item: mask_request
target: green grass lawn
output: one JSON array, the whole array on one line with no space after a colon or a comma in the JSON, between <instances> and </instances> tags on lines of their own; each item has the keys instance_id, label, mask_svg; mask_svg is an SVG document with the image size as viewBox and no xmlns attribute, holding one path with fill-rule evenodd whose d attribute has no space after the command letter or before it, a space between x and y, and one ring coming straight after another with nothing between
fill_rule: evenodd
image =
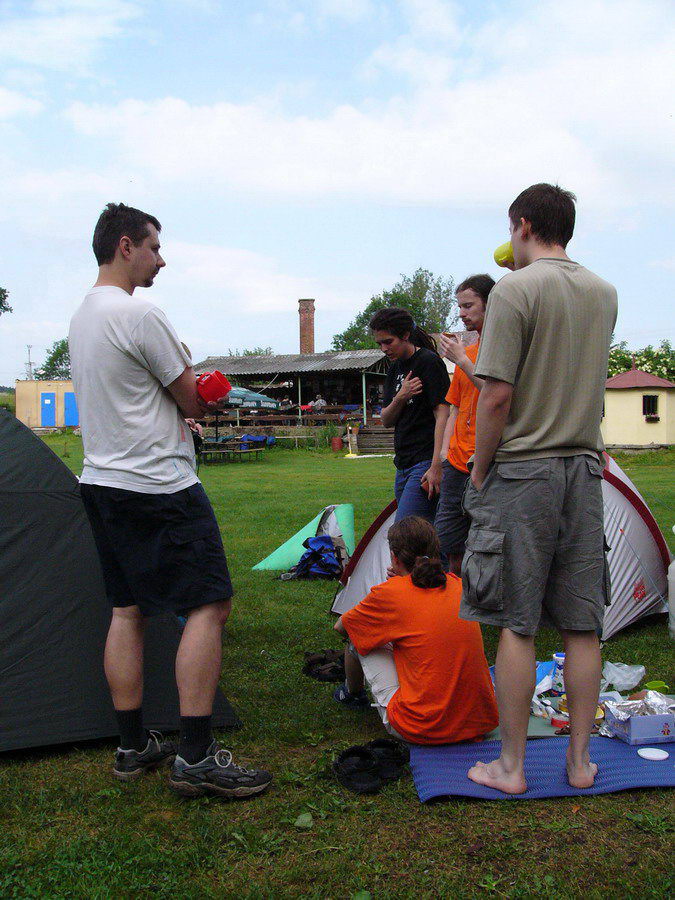
<instances>
[{"instance_id":1,"label":"green grass lawn","mask_svg":"<svg viewBox=\"0 0 675 900\"><path fill-rule=\"evenodd\" d=\"M253 573L251 567L329 503L350 502L355 505L357 537L390 498L394 470L390 459L345 460L325 452L273 450L261 462L206 465L200 473L221 525L236 591L235 606L224 637L223 688L243 718L243 729L222 737L238 759L269 767L276 779L267 794L248 802L184 801L168 792L165 772L151 775L138 784L118 785L109 774L113 743L5 756L0 765L0 897L366 897L509 896L663 897L669 892L674 824L672 792L635 791L597 797L511 802L451 801L423 807L409 777L371 797L358 797L342 789L329 775L332 753L382 734L375 711L357 714L340 709L331 699L332 686L319 684L301 675L303 650L338 645L328 612L335 583L280 582L269 573ZM675 683L672 647L663 617L627 630L604 646L604 659L646 664L648 676ZM674 451L619 460L652 508L672 548L675 511ZM47 443L77 473L83 453L77 437L50 436ZM544 632L538 640L538 655L543 659L559 646L554 633ZM496 639L494 629L485 629L486 652L493 661ZM293 824L303 812L313 816L310 829Z\"/></svg>"}]
</instances>

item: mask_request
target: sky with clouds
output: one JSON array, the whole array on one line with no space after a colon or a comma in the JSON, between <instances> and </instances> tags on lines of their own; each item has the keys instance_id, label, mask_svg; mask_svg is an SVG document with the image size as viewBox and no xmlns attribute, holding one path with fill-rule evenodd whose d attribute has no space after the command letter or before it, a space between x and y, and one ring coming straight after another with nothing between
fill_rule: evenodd
<instances>
[{"instance_id":1,"label":"sky with clouds","mask_svg":"<svg viewBox=\"0 0 675 900\"><path fill-rule=\"evenodd\" d=\"M620 307L616 336L635 347L675 338L672 283L675 276L675 119L675 4L667 0L297 0L0 0L0 260L0 286L8 288L14 312L0 316L0 385L24 376L28 343L40 363L52 342L66 335L70 316L97 275L89 243L97 216L107 201L124 201L158 216L167 266L158 276L150 298L164 308L196 360L237 348L270 344L276 352L298 352L298 297L316 297L316 348L323 351L369 298L421 266L458 280L481 270L499 276L491 251L508 237L506 209L519 190L536 181L558 182L578 195L577 228L569 254L618 286Z\"/></svg>"}]
</instances>

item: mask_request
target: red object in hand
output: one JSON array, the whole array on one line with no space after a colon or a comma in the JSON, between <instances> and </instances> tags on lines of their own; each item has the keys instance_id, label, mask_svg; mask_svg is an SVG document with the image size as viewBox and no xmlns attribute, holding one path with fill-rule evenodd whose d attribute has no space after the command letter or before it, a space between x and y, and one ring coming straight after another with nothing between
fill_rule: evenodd
<instances>
[{"instance_id":1,"label":"red object in hand","mask_svg":"<svg viewBox=\"0 0 675 900\"><path fill-rule=\"evenodd\" d=\"M197 378L197 389L200 396L205 402L216 402L226 396L231 390L231 385L226 376L216 369L214 372L210 372L204 373Z\"/></svg>"}]
</instances>

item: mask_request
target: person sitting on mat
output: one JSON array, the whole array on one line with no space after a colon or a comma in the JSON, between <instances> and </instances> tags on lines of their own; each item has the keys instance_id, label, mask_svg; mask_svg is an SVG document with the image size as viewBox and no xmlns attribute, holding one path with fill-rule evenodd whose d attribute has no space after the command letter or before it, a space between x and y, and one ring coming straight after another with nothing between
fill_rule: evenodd
<instances>
[{"instance_id":1,"label":"person sitting on mat","mask_svg":"<svg viewBox=\"0 0 675 900\"><path fill-rule=\"evenodd\" d=\"M346 653L346 684L342 688L349 696L358 698L363 689L364 678L372 693L377 709L388 732L411 743L438 744L480 739L498 725L497 707L478 624L459 619L461 581L455 574L445 574L440 558L439 540L432 525L420 517L406 517L391 527L388 536L391 558L390 578L374 587L365 599L340 617L334 627L354 645L355 654Z\"/></svg>"}]
</instances>

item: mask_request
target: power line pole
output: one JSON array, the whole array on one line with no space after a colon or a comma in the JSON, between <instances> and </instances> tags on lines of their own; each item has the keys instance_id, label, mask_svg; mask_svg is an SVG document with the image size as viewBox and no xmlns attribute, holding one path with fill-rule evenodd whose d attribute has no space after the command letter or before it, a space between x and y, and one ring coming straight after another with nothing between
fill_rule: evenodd
<instances>
[{"instance_id":1,"label":"power line pole","mask_svg":"<svg viewBox=\"0 0 675 900\"><path fill-rule=\"evenodd\" d=\"M33 380L33 371L31 358L30 353L33 345L27 345L28 355L28 361L26 367L26 371L28 380Z\"/></svg>"}]
</instances>

